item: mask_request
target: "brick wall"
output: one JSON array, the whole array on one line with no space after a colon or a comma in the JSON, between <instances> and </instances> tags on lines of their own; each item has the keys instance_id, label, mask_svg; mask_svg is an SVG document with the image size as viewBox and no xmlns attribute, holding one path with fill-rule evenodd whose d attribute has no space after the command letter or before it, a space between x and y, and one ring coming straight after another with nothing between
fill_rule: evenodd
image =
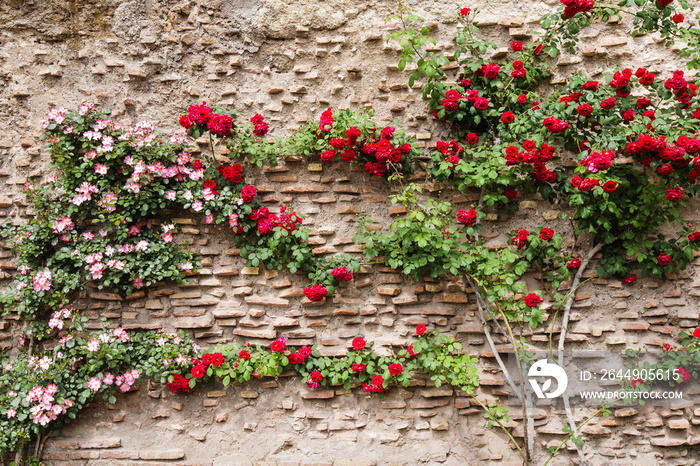
<instances>
[{"instance_id":1,"label":"brick wall","mask_svg":"<svg viewBox=\"0 0 700 466\"><path fill-rule=\"evenodd\" d=\"M428 118L418 85L411 89L395 65L396 45L385 41L397 24L383 20L395 7L392 2L169 1L165 0L90 3L48 0L31 2L9 1L0 5L0 175L0 215L18 221L27 213L19 188L27 179L38 183L48 174L49 160L38 137L38 122L52 105L74 108L85 100L111 108L120 122L154 119L167 134L176 130L177 116L196 99L236 107L243 119L262 112L276 136L289 132L330 106L373 110L378 121L396 120L429 148L445 131ZM169 461L192 464L383 464L519 462L501 431L487 428L479 410L459 391L432 388L420 379L407 389L393 389L383 401L357 390L308 390L295 376L285 374L278 379L240 385L200 387L189 395L175 395L145 379L113 405L97 402L47 445L45 459L54 464L155 464ZM405 343L418 322L455 336L470 354L482 357L481 394L487 399L503 396L505 383L485 342L473 298L459 280L413 282L382 266L367 266L325 303L312 303L302 296L305 277L245 267L228 234L206 225L196 215L173 213L182 230L177 240L191 243L203 259L203 268L186 286L158 285L124 298L91 288L76 303L96 327L103 315L129 329L186 329L204 346L229 341L267 343L279 336L289 337L289 345L316 344L322 355L343 355L353 337L362 333L381 352ZM623 288L619 281L597 278L577 292L567 344L570 349L657 348L673 340L679 329L699 326L700 276L694 267L664 283L643 279L632 288ZM388 203L389 185L343 164L320 166L293 155L276 167L253 171L252 176L266 206L292 203L305 217L315 254L360 253L361 246L352 242L358 214L364 214L384 225L403 212ZM687 400L668 409L620 408L609 418L596 418L583 429L587 439L586 452L595 464L686 464L698 456L700 408ZM594 74L622 63L667 72L674 68L674 53L658 46L653 36L627 37L624 24L610 23L584 30L580 56L564 56L552 64L554 85L576 70ZM529 39L535 20L558 1L482 2L485 32L505 48L510 38ZM531 197L507 221L488 225L485 234L490 247L505 247L510 229L543 225L566 230L552 205ZM456 2L410 2L411 9L425 17L438 40L435 50L449 55L458 6ZM560 406L536 411L538 443L558 445L564 420ZM10 316L0 320L0 344L11 349L21 325ZM442 186L429 185L433 195L465 207L472 200ZM12 254L2 247L0 266L5 279L14 272ZM531 345L544 349L548 338L545 327L530 333ZM515 437L522 436L522 414L511 411ZM558 460L561 465L576 459L570 448ZM687 218L700 221L697 204L692 205ZM507 352L505 341L496 340L500 350ZM575 412L582 421L590 411Z\"/></svg>"}]
</instances>

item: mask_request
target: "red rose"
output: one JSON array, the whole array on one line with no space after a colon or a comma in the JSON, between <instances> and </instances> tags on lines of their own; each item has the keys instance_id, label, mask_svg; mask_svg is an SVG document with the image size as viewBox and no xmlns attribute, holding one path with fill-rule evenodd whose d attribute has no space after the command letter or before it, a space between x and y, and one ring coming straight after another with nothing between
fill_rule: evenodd
<instances>
[{"instance_id":1,"label":"red rose","mask_svg":"<svg viewBox=\"0 0 700 466\"><path fill-rule=\"evenodd\" d=\"M523 46L522 42L520 41L514 41L511 45L511 49L514 51L521 51Z\"/></svg>"},{"instance_id":2,"label":"red rose","mask_svg":"<svg viewBox=\"0 0 700 466\"><path fill-rule=\"evenodd\" d=\"M382 386L384 382L384 380L382 376L380 375L374 375L372 379L372 384L376 386Z\"/></svg>"},{"instance_id":3,"label":"red rose","mask_svg":"<svg viewBox=\"0 0 700 466\"><path fill-rule=\"evenodd\" d=\"M669 344L665 344L663 345L664 349L668 349L667 350L671 348L671 345Z\"/></svg>"},{"instance_id":4,"label":"red rose","mask_svg":"<svg viewBox=\"0 0 700 466\"><path fill-rule=\"evenodd\" d=\"M534 293L530 293L523 298L523 299L527 307L534 307L538 305L541 301L541 297Z\"/></svg>"},{"instance_id":5,"label":"red rose","mask_svg":"<svg viewBox=\"0 0 700 466\"><path fill-rule=\"evenodd\" d=\"M321 301L328 294L328 290L324 287L317 284L315 284L310 287L306 287L303 291L305 296L311 301L316 301L314 302Z\"/></svg>"},{"instance_id":6,"label":"red rose","mask_svg":"<svg viewBox=\"0 0 700 466\"><path fill-rule=\"evenodd\" d=\"M351 162L355 159L356 155L355 151L351 149L348 149L340 153L341 159L346 162Z\"/></svg>"},{"instance_id":7,"label":"red rose","mask_svg":"<svg viewBox=\"0 0 700 466\"><path fill-rule=\"evenodd\" d=\"M188 108L188 117L191 122L198 125L203 125L207 123L210 117L212 109L206 106L206 102L204 102L200 105L190 105Z\"/></svg>"},{"instance_id":8,"label":"red rose","mask_svg":"<svg viewBox=\"0 0 700 466\"><path fill-rule=\"evenodd\" d=\"M601 101L600 104L601 107L608 110L613 108L614 107L616 103L616 99L614 98L608 98Z\"/></svg>"},{"instance_id":9,"label":"red rose","mask_svg":"<svg viewBox=\"0 0 700 466\"><path fill-rule=\"evenodd\" d=\"M331 275L335 278L342 281L349 281L353 279L353 275L351 271L350 271L345 267L336 267L331 271Z\"/></svg>"},{"instance_id":10,"label":"red rose","mask_svg":"<svg viewBox=\"0 0 700 466\"><path fill-rule=\"evenodd\" d=\"M467 15L472 10L469 8L462 8L460 11L460 15L463 16Z\"/></svg>"},{"instance_id":11,"label":"red rose","mask_svg":"<svg viewBox=\"0 0 700 466\"><path fill-rule=\"evenodd\" d=\"M476 220L477 216L477 212L473 209L469 209L468 211L462 210L457 213L457 220L461 223L470 226L474 224Z\"/></svg>"},{"instance_id":12,"label":"red rose","mask_svg":"<svg viewBox=\"0 0 700 466\"><path fill-rule=\"evenodd\" d=\"M475 144L478 142L479 138L479 136L475 133L469 133L466 137L466 139L467 143L471 144Z\"/></svg>"},{"instance_id":13,"label":"red rose","mask_svg":"<svg viewBox=\"0 0 700 466\"><path fill-rule=\"evenodd\" d=\"M700 338L700 328L696 328L694 331L693 336L698 337L696 338Z\"/></svg>"},{"instance_id":14,"label":"red rose","mask_svg":"<svg viewBox=\"0 0 700 466\"><path fill-rule=\"evenodd\" d=\"M351 370L356 373L358 373L362 372L366 369L366 365L359 363L353 363L351 367Z\"/></svg>"},{"instance_id":15,"label":"red rose","mask_svg":"<svg viewBox=\"0 0 700 466\"><path fill-rule=\"evenodd\" d=\"M520 94L517 99L517 102L521 104L523 104L527 103L527 96L524 94Z\"/></svg>"},{"instance_id":16,"label":"red rose","mask_svg":"<svg viewBox=\"0 0 700 466\"><path fill-rule=\"evenodd\" d=\"M403 369L402 365L399 363L393 363L388 366L389 373L395 376L396 376L402 373Z\"/></svg>"},{"instance_id":17,"label":"red rose","mask_svg":"<svg viewBox=\"0 0 700 466\"><path fill-rule=\"evenodd\" d=\"M455 89L451 89L446 92L446 97L449 101L456 102L462 98L461 94Z\"/></svg>"},{"instance_id":18,"label":"red rose","mask_svg":"<svg viewBox=\"0 0 700 466\"><path fill-rule=\"evenodd\" d=\"M689 242L690 241L695 242L700 241L700 230L697 231L692 233L688 235Z\"/></svg>"},{"instance_id":19,"label":"red rose","mask_svg":"<svg viewBox=\"0 0 700 466\"><path fill-rule=\"evenodd\" d=\"M657 173L662 176L666 176L670 175L673 171L673 167L669 164L664 164L666 165L659 166L657 169Z\"/></svg>"},{"instance_id":20,"label":"red rose","mask_svg":"<svg viewBox=\"0 0 700 466\"><path fill-rule=\"evenodd\" d=\"M207 123L207 127L210 132L217 135L224 137L228 137L231 131L233 123L232 117L228 115L212 114Z\"/></svg>"},{"instance_id":21,"label":"red rose","mask_svg":"<svg viewBox=\"0 0 700 466\"><path fill-rule=\"evenodd\" d=\"M623 113L623 120L628 122L634 120L634 117L636 114L635 110L629 109Z\"/></svg>"},{"instance_id":22,"label":"red rose","mask_svg":"<svg viewBox=\"0 0 700 466\"><path fill-rule=\"evenodd\" d=\"M637 276L633 274L630 275L625 277L622 280L624 284L630 285L636 282L637 280Z\"/></svg>"},{"instance_id":23,"label":"red rose","mask_svg":"<svg viewBox=\"0 0 700 466\"><path fill-rule=\"evenodd\" d=\"M427 329L426 325L422 324L418 324L416 328L416 333L418 336L422 336L425 332Z\"/></svg>"},{"instance_id":24,"label":"red rose","mask_svg":"<svg viewBox=\"0 0 700 466\"><path fill-rule=\"evenodd\" d=\"M356 351L360 351L366 346L366 342L363 337L360 336L356 337L352 340L352 346Z\"/></svg>"},{"instance_id":25,"label":"red rose","mask_svg":"<svg viewBox=\"0 0 700 466\"><path fill-rule=\"evenodd\" d=\"M203 186L204 189L210 189L212 190L216 188L216 184L213 180L209 179L204 181Z\"/></svg>"},{"instance_id":26,"label":"red rose","mask_svg":"<svg viewBox=\"0 0 700 466\"><path fill-rule=\"evenodd\" d=\"M528 151L532 151L536 148L536 144L535 141L531 140L525 140L523 143L523 148Z\"/></svg>"},{"instance_id":27,"label":"red rose","mask_svg":"<svg viewBox=\"0 0 700 466\"><path fill-rule=\"evenodd\" d=\"M249 203L253 200L257 193L255 187L251 185L245 185L242 190L241 193L242 198L245 203Z\"/></svg>"},{"instance_id":28,"label":"red rose","mask_svg":"<svg viewBox=\"0 0 700 466\"><path fill-rule=\"evenodd\" d=\"M250 354L245 350L241 350L239 354L239 358L243 360L247 360L250 358Z\"/></svg>"},{"instance_id":29,"label":"red rose","mask_svg":"<svg viewBox=\"0 0 700 466\"><path fill-rule=\"evenodd\" d=\"M184 116L180 116L179 121L180 126L184 127L187 130L191 127L193 122L190 120L189 115L182 115Z\"/></svg>"},{"instance_id":30,"label":"red rose","mask_svg":"<svg viewBox=\"0 0 700 466\"><path fill-rule=\"evenodd\" d=\"M683 199L683 189L681 188L677 188L678 185L676 185L676 189L668 189L666 192L666 198L671 202L675 202L679 201Z\"/></svg>"},{"instance_id":31,"label":"red rose","mask_svg":"<svg viewBox=\"0 0 700 466\"><path fill-rule=\"evenodd\" d=\"M285 338L281 337L276 340L270 344L270 349L275 352L280 352L280 353L285 351L285 349L287 338Z\"/></svg>"},{"instance_id":32,"label":"red rose","mask_svg":"<svg viewBox=\"0 0 700 466\"><path fill-rule=\"evenodd\" d=\"M544 228L539 232L539 237L544 240L547 241L553 238L554 234L553 230L549 228Z\"/></svg>"},{"instance_id":33,"label":"red rose","mask_svg":"<svg viewBox=\"0 0 700 466\"><path fill-rule=\"evenodd\" d=\"M633 388L637 388L637 385L640 384L644 384L643 380L639 378L635 379L633 379L631 383L632 383Z\"/></svg>"},{"instance_id":34,"label":"red rose","mask_svg":"<svg viewBox=\"0 0 700 466\"><path fill-rule=\"evenodd\" d=\"M595 91L598 89L599 83L596 81L587 81L587 82L583 84L582 89L585 90L591 91Z\"/></svg>"},{"instance_id":35,"label":"red rose","mask_svg":"<svg viewBox=\"0 0 700 466\"><path fill-rule=\"evenodd\" d=\"M671 263L672 259L670 256L665 253L661 253L657 256L657 260L660 266L665 266Z\"/></svg>"},{"instance_id":36,"label":"red rose","mask_svg":"<svg viewBox=\"0 0 700 466\"><path fill-rule=\"evenodd\" d=\"M516 79L521 79L525 78L527 74L527 70L524 68L518 68L520 69L516 69L511 72L511 76L515 78Z\"/></svg>"},{"instance_id":37,"label":"red rose","mask_svg":"<svg viewBox=\"0 0 700 466\"><path fill-rule=\"evenodd\" d=\"M224 358L222 354L217 352L212 355L211 364L212 365L216 367L221 366L224 362Z\"/></svg>"},{"instance_id":38,"label":"red rose","mask_svg":"<svg viewBox=\"0 0 700 466\"><path fill-rule=\"evenodd\" d=\"M202 169L203 167L202 163L200 160L196 159L193 162L193 169L198 170Z\"/></svg>"},{"instance_id":39,"label":"red rose","mask_svg":"<svg viewBox=\"0 0 700 466\"><path fill-rule=\"evenodd\" d=\"M570 270L576 270L580 268L581 264L581 260L577 258L573 258L567 265L567 268Z\"/></svg>"},{"instance_id":40,"label":"red rose","mask_svg":"<svg viewBox=\"0 0 700 466\"><path fill-rule=\"evenodd\" d=\"M652 73L645 73L645 74L641 76L639 80L640 84L647 86L649 86L653 84L655 77L656 76Z\"/></svg>"},{"instance_id":41,"label":"red rose","mask_svg":"<svg viewBox=\"0 0 700 466\"><path fill-rule=\"evenodd\" d=\"M199 379L203 378L206 373L206 369L204 365L195 365L191 370L191 374L195 379Z\"/></svg>"},{"instance_id":42,"label":"red rose","mask_svg":"<svg viewBox=\"0 0 700 466\"><path fill-rule=\"evenodd\" d=\"M511 188L508 188L504 189L503 194L509 200L507 201L512 201L517 198L518 194L517 191Z\"/></svg>"},{"instance_id":43,"label":"red rose","mask_svg":"<svg viewBox=\"0 0 700 466\"><path fill-rule=\"evenodd\" d=\"M263 136L267 134L269 130L269 125L265 122L261 122L261 123L254 125L253 133L258 136Z\"/></svg>"},{"instance_id":44,"label":"red rose","mask_svg":"<svg viewBox=\"0 0 700 466\"><path fill-rule=\"evenodd\" d=\"M514 120L514 114L510 111L505 111L501 116L500 121L505 124L509 124L513 122Z\"/></svg>"},{"instance_id":45,"label":"red rose","mask_svg":"<svg viewBox=\"0 0 700 466\"><path fill-rule=\"evenodd\" d=\"M484 110L488 108L489 104L489 100L485 98L481 97L480 97L476 99L474 104L476 109L480 110Z\"/></svg>"},{"instance_id":46,"label":"red rose","mask_svg":"<svg viewBox=\"0 0 700 466\"><path fill-rule=\"evenodd\" d=\"M674 23L678 24L679 23L683 22L684 20L685 19L683 14L677 13L679 14L674 15L672 19L673 19Z\"/></svg>"},{"instance_id":47,"label":"red rose","mask_svg":"<svg viewBox=\"0 0 700 466\"><path fill-rule=\"evenodd\" d=\"M582 104L577 107L577 113L581 116L586 117L586 118L591 116L592 114L593 108L588 104Z\"/></svg>"},{"instance_id":48,"label":"red rose","mask_svg":"<svg viewBox=\"0 0 700 466\"><path fill-rule=\"evenodd\" d=\"M166 385L171 392L173 393L188 392L190 389L188 380L180 374L173 374L173 382L167 382Z\"/></svg>"},{"instance_id":49,"label":"red rose","mask_svg":"<svg viewBox=\"0 0 700 466\"><path fill-rule=\"evenodd\" d=\"M310 379L315 382L320 382L323 380L323 376L320 371L312 371L310 375Z\"/></svg>"},{"instance_id":50,"label":"red rose","mask_svg":"<svg viewBox=\"0 0 700 466\"><path fill-rule=\"evenodd\" d=\"M603 186L603 190L608 193L610 193L614 192L617 186L616 182L612 180L610 180L605 182Z\"/></svg>"},{"instance_id":51,"label":"red rose","mask_svg":"<svg viewBox=\"0 0 700 466\"><path fill-rule=\"evenodd\" d=\"M582 182L582 179L578 176L576 176L572 178L571 182L572 186L577 187L577 188L581 186Z\"/></svg>"}]
</instances>

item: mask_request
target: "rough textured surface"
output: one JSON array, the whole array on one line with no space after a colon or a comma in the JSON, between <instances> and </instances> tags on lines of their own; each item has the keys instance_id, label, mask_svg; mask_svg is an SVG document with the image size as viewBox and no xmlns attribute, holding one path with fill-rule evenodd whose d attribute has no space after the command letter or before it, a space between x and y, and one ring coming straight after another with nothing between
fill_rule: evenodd
<instances>
[{"instance_id":1,"label":"rough textured surface","mask_svg":"<svg viewBox=\"0 0 700 466\"><path fill-rule=\"evenodd\" d=\"M91 2L74 0L11 0L0 3L0 180L4 181L0 202L0 214L16 221L27 212L19 187L27 180L38 182L48 174L49 160L38 137L38 122L52 105L75 108L85 100L110 108L122 123L154 119L167 134L175 131L176 118L195 99L235 106L242 118L264 113L274 134L280 135L319 115L327 106L374 109L376 119L387 122L396 118L428 148L445 132L427 117L419 88L411 89L395 65L396 45L385 41L397 24L383 20L396 9L394 2L233 0L203 1L140 0ZM420 386L391 391L383 401L356 391L309 391L294 377L239 386L202 388L187 396L173 395L162 387L141 380L136 391L119 397L115 406L98 403L47 444L45 459L52 463L135 464L172 461L196 464L383 464L519 462L501 431L488 429L480 413L462 393L436 393ZM310 306L300 292L305 277L245 268L226 232L212 230L195 216L184 215L178 240L190 242L200 250L205 266L187 287L164 284L122 301L90 289L78 304L98 327L100 315L120 322L126 329L187 329L204 345L233 341L267 343L279 336L289 336L291 345L316 344L324 355L342 354L354 336L364 334L382 353L405 343L418 322L456 336L471 354L482 356L485 399L503 395L504 389L482 335L473 299L460 281L414 283L384 267L368 267L322 306ZM595 279L578 290L568 348L620 349L624 346L655 348L672 340L680 328L697 328L700 277L694 267L662 284L647 280L624 290L619 281ZM317 173L306 162L291 161L252 174L266 206L293 203L305 217L319 254L331 251L358 253L361 247L352 243L358 213L364 213L383 224L390 222L387 184L340 164ZM687 464L698 456L700 409L687 400L666 410L617 410L611 418L596 418L585 427L586 451L595 464ZM595 74L622 63L667 72L674 68L673 53L657 46L654 36L627 37L621 24L594 25L582 33L581 54L552 63L555 84L575 70ZM479 1L486 33L505 47L510 37L526 38L536 19L559 3L553 0L542 2ZM486 236L492 247L505 247L509 229L545 224L566 229L549 204L530 198L507 223L490 226ZM438 39L438 49L449 55L459 3L409 2L414 12L426 18ZM542 411L536 422L540 442L555 446L561 440L562 410ZM0 344L11 348L18 325L10 317L0 322ZM0 248L4 278L14 271L10 251ZM533 347L546 348L547 332L543 327L530 336ZM462 206L472 201L446 189L441 197ZM522 436L521 419L513 413L514 436ZM563 451L557 464L567 464L575 456ZM689 210L689 220L700 220L697 208ZM575 413L583 421L591 411Z\"/></svg>"}]
</instances>

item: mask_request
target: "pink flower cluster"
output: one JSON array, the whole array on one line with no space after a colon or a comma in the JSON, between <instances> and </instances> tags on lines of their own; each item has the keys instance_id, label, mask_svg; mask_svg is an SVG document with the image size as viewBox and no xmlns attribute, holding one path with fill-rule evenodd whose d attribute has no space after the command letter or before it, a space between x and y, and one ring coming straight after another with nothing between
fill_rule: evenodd
<instances>
[{"instance_id":1,"label":"pink flower cluster","mask_svg":"<svg viewBox=\"0 0 700 466\"><path fill-rule=\"evenodd\" d=\"M52 275L50 269L44 269L44 270L37 272L33 278L33 287L35 292L44 291L48 291L51 287L52 281L51 283Z\"/></svg>"},{"instance_id":2,"label":"pink flower cluster","mask_svg":"<svg viewBox=\"0 0 700 466\"><path fill-rule=\"evenodd\" d=\"M32 422L45 427L50 422L56 420L59 414L65 414L69 408L73 407L73 402L69 399L65 399L61 402L55 403L55 396L58 391L58 387L54 384L50 384L45 387L38 385L29 391L25 399L28 403L36 403L29 408L31 414ZM13 414L7 413L8 417L14 417L14 409Z\"/></svg>"}]
</instances>

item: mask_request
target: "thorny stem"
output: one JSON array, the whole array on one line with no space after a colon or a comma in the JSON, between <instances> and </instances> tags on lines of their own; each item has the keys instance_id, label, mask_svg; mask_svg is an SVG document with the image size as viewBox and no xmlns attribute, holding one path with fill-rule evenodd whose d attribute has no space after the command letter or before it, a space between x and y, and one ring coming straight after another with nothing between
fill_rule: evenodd
<instances>
[{"instance_id":1,"label":"thorny stem","mask_svg":"<svg viewBox=\"0 0 700 466\"><path fill-rule=\"evenodd\" d=\"M553 351L553 333L554 327L558 314L562 307L558 307L552 320L552 323L550 328L549 337L549 343L550 357L554 360ZM576 292L579 288L589 281L596 277L591 277L580 283L576 288L572 288L564 297L564 300L568 299L572 293Z\"/></svg>"},{"instance_id":2,"label":"thorny stem","mask_svg":"<svg viewBox=\"0 0 700 466\"><path fill-rule=\"evenodd\" d=\"M490 418L498 424L500 428L504 431L518 451L522 457L525 464L528 466L530 465L530 461L528 459L526 455L520 447L517 442L512 435L507 429L500 421L492 412L490 408L473 395L470 395L472 399L478 403L490 416Z\"/></svg>"},{"instance_id":3,"label":"thorny stem","mask_svg":"<svg viewBox=\"0 0 700 466\"><path fill-rule=\"evenodd\" d=\"M543 466L547 466L547 465L554 457L559 450L563 447L566 442L574 436L574 431L573 433L568 434L565 438L558 446L550 455L543 465ZM578 426L579 429L584 426L590 421L604 411L605 408L601 407L592 415ZM617 400L613 401L613 405L614 404Z\"/></svg>"}]
</instances>

